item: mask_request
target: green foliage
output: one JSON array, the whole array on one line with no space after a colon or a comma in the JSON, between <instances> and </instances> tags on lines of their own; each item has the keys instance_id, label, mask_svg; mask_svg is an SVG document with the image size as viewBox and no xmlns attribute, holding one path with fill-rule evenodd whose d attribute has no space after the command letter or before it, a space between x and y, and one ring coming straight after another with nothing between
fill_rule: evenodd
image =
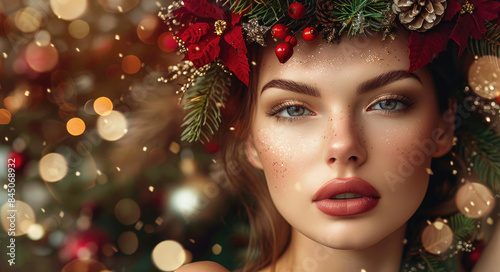
<instances>
[{"instance_id":1,"label":"green foliage","mask_svg":"<svg viewBox=\"0 0 500 272\"><path fill-rule=\"evenodd\" d=\"M482 56L487 55L491 55L500 56L500 26L489 22L485 22L487 29L486 33L483 35L483 39L478 40L471 38L469 40L469 45L468 50L474 55Z\"/></svg>"},{"instance_id":2,"label":"green foliage","mask_svg":"<svg viewBox=\"0 0 500 272\"><path fill-rule=\"evenodd\" d=\"M248 12L244 14L250 18L256 18L260 20L264 26L268 26L273 24L283 17L287 14L288 5L293 2L286 1L274 0L269 1L251 0L240 0L234 2L231 6L231 10L235 13Z\"/></svg>"},{"instance_id":3,"label":"green foliage","mask_svg":"<svg viewBox=\"0 0 500 272\"><path fill-rule=\"evenodd\" d=\"M460 213L451 217L449 221L450 221L450 225L453 232L454 237L454 242L456 245L459 241L464 239L472 234L476 229L476 224L475 220Z\"/></svg>"},{"instance_id":4,"label":"green foliage","mask_svg":"<svg viewBox=\"0 0 500 272\"><path fill-rule=\"evenodd\" d=\"M230 83L230 77L221 67L214 63L209 69L204 76L198 77L186 93L184 97L185 102L184 109L188 112L184 118L182 126L186 126L181 135L181 140L191 142L200 140L202 142L209 141L211 137L218 129L221 122L221 113L220 108L224 106L224 102L229 91Z\"/></svg>"},{"instance_id":5,"label":"green foliage","mask_svg":"<svg viewBox=\"0 0 500 272\"><path fill-rule=\"evenodd\" d=\"M386 16L390 9L390 5L387 1L379 0L340 0L336 2L335 9L332 13L335 22L342 24L342 28L340 30L340 34L347 28L349 38L350 38L357 34L370 34L373 32L379 32L388 25L388 20Z\"/></svg>"},{"instance_id":6,"label":"green foliage","mask_svg":"<svg viewBox=\"0 0 500 272\"><path fill-rule=\"evenodd\" d=\"M463 129L460 136L459 151L460 156L466 159L473 164L474 173L477 173L480 179L483 183L488 184L493 191L497 192L500 181L500 137L491 127L475 123L477 124L465 124L465 129Z\"/></svg>"},{"instance_id":7,"label":"green foliage","mask_svg":"<svg viewBox=\"0 0 500 272\"><path fill-rule=\"evenodd\" d=\"M315 19L316 0L304 0L300 1L292 0L236 0L231 5L231 10L235 13L247 12L243 14L251 18L257 18L262 25L267 26L271 26L277 23L283 23L293 30L297 30L299 28L304 27L307 22L309 23ZM294 2L300 2L305 6L306 10L304 18L298 21L293 19L288 16L288 6Z\"/></svg>"},{"instance_id":8,"label":"green foliage","mask_svg":"<svg viewBox=\"0 0 500 272\"><path fill-rule=\"evenodd\" d=\"M471 236L476 230L477 221L460 213L457 213L450 217L448 220L453 233L453 248L439 255L432 254L424 250L419 238L419 242L414 245L409 253L407 260L403 262L401 271L404 272L415 271L410 269L413 267L419 267L419 271L435 272L458 271L459 264L458 264L456 259L450 256L454 250L457 250L457 245L459 245L459 241L463 241Z\"/></svg>"},{"instance_id":9,"label":"green foliage","mask_svg":"<svg viewBox=\"0 0 500 272\"><path fill-rule=\"evenodd\" d=\"M423 271L434 272L446 272L443 266L442 265L442 261L438 260L435 256L426 253L422 255L423 260L427 267L426 266L427 269Z\"/></svg>"},{"instance_id":10,"label":"green foliage","mask_svg":"<svg viewBox=\"0 0 500 272\"><path fill-rule=\"evenodd\" d=\"M459 241L463 240L472 234L476 229L476 223L473 219L466 216L460 213L457 213L450 218L449 223L453 233L453 244L456 249ZM453 258L448 257L448 253L444 253L440 255L433 255L426 252L421 254L423 260L427 267L426 271L441 272L449 271L453 271L457 268L457 264Z\"/></svg>"}]
</instances>

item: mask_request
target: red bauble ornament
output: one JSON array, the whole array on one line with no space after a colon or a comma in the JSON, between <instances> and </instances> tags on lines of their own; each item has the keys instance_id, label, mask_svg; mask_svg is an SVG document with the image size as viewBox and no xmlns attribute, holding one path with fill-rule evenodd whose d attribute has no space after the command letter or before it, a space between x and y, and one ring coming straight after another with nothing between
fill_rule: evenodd
<instances>
[{"instance_id":1,"label":"red bauble ornament","mask_svg":"<svg viewBox=\"0 0 500 272\"><path fill-rule=\"evenodd\" d=\"M284 24L280 23L281 24L277 24L272 27L271 32L272 36L278 39L283 39L289 35L290 31L288 27Z\"/></svg>"},{"instance_id":2,"label":"red bauble ornament","mask_svg":"<svg viewBox=\"0 0 500 272\"><path fill-rule=\"evenodd\" d=\"M293 36L288 36L285 38L285 42L286 42L290 43L292 47L296 46L297 42L297 39Z\"/></svg>"},{"instance_id":3,"label":"red bauble ornament","mask_svg":"<svg viewBox=\"0 0 500 272\"><path fill-rule=\"evenodd\" d=\"M279 44L276 47L275 51L276 55L281 63L285 63L292 55L293 53L293 48L291 44L287 42L283 42Z\"/></svg>"},{"instance_id":4,"label":"red bauble ornament","mask_svg":"<svg viewBox=\"0 0 500 272\"><path fill-rule=\"evenodd\" d=\"M7 159L8 159L7 162L9 164L9 168L13 168L16 170L17 170L21 169L24 165L24 156L20 153L18 153L13 151L8 154Z\"/></svg>"},{"instance_id":5,"label":"red bauble ornament","mask_svg":"<svg viewBox=\"0 0 500 272\"><path fill-rule=\"evenodd\" d=\"M205 143L205 148L208 153L213 154L217 153L219 151L220 147L217 141L213 140L209 141L211 142Z\"/></svg>"},{"instance_id":6,"label":"red bauble ornament","mask_svg":"<svg viewBox=\"0 0 500 272\"><path fill-rule=\"evenodd\" d=\"M290 17L296 20L299 20L303 18L305 14L306 9L303 4L296 2L291 4L290 5L288 8L288 13Z\"/></svg>"},{"instance_id":7,"label":"red bauble ornament","mask_svg":"<svg viewBox=\"0 0 500 272\"><path fill-rule=\"evenodd\" d=\"M485 247L486 246L484 242L479 242L475 244L474 245L474 250L471 252L465 254L462 260L464 265L467 270L467 271L471 271L478 260L483 251Z\"/></svg>"},{"instance_id":8,"label":"red bauble ornament","mask_svg":"<svg viewBox=\"0 0 500 272\"><path fill-rule=\"evenodd\" d=\"M316 40L317 36L318 38L319 33L316 28L312 27L306 27L303 32L302 34L302 38L306 41L310 42Z\"/></svg>"}]
</instances>

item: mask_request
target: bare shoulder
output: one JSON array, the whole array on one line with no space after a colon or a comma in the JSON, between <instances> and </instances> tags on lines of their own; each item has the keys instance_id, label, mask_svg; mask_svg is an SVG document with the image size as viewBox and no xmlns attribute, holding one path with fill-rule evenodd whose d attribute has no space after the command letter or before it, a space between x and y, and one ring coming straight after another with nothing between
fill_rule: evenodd
<instances>
[{"instance_id":1,"label":"bare shoulder","mask_svg":"<svg viewBox=\"0 0 500 272\"><path fill-rule=\"evenodd\" d=\"M180 267L179 269L175 270L175 272L228 272L230 271L217 263L209 261L199 261L201 262L196 262L187 264Z\"/></svg>"}]
</instances>

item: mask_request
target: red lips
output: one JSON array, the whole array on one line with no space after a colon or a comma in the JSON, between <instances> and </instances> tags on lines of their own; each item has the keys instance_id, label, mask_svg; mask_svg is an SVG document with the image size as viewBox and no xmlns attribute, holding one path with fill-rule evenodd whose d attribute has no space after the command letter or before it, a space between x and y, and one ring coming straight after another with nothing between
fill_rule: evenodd
<instances>
[{"instance_id":1,"label":"red lips","mask_svg":"<svg viewBox=\"0 0 500 272\"><path fill-rule=\"evenodd\" d=\"M380 196L374 187L364 180L357 178L338 178L330 181L324 185L317 191L313 197L313 202L320 211L331 216L349 216L364 213L374 208L378 203ZM345 199L330 199L333 197L342 194L354 194L359 195L362 197Z\"/></svg>"}]
</instances>

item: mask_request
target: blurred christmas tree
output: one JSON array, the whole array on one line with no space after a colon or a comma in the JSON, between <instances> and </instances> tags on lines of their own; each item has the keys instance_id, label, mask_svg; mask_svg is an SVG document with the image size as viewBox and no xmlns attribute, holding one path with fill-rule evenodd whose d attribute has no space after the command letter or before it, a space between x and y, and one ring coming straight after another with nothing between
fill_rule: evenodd
<instances>
[{"instance_id":1,"label":"blurred christmas tree","mask_svg":"<svg viewBox=\"0 0 500 272\"><path fill-rule=\"evenodd\" d=\"M6 250L11 238L15 238L15 264L9 265L9 255L0 257L0 271L75 271L86 268L90 271L167 271L192 259L214 259L234 269L234 248L245 244L245 222L224 219L235 213L234 205L226 205L232 200L223 193L223 176L206 149L214 153L214 146L188 145L179 141L179 129L182 116L174 87L157 82L169 66L178 62L180 57L173 53L177 46L166 26L157 16L158 10L170 2L129 0L69 1L1 1L0 6L0 92L0 173L3 188L0 192L1 217L0 244ZM15 200L15 236L10 235L8 215L13 211L9 204Z\"/></svg>"}]
</instances>

